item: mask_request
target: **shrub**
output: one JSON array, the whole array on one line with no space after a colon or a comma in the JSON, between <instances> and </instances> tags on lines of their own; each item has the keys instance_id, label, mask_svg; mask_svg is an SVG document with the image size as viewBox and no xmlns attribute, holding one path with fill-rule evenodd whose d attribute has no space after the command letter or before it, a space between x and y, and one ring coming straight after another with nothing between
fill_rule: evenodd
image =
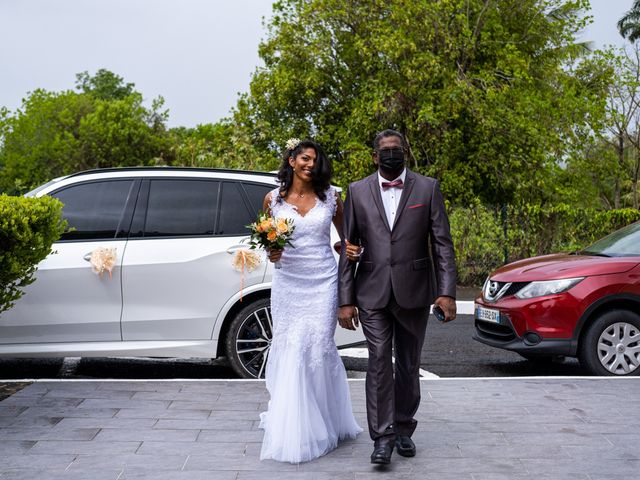
<instances>
[{"instance_id":1,"label":"shrub","mask_svg":"<svg viewBox=\"0 0 640 480\"><path fill-rule=\"evenodd\" d=\"M530 205L510 206L503 208L478 205L454 208L450 213L451 230L456 254L458 273L458 284L478 287L491 272L502 264L525 258L552 253L576 251L585 248L596 240L626 225L640 220L640 210L626 209L603 211L560 204L551 206Z\"/></svg>"},{"instance_id":2,"label":"shrub","mask_svg":"<svg viewBox=\"0 0 640 480\"><path fill-rule=\"evenodd\" d=\"M61 219L62 203L50 197L34 198L15 197L2 194L0 198L0 312L8 310L23 293L23 288L34 281L34 275L38 263L50 253L52 244L59 238L65 227L65 223Z\"/></svg>"}]
</instances>

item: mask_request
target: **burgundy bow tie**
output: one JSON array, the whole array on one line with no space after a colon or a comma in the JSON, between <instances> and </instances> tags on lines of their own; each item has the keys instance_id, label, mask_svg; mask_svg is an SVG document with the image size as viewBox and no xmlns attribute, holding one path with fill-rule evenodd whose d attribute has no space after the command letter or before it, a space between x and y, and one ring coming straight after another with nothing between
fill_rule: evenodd
<instances>
[{"instance_id":1,"label":"burgundy bow tie","mask_svg":"<svg viewBox=\"0 0 640 480\"><path fill-rule=\"evenodd\" d=\"M393 187L401 189L403 188L403 182L400 178L390 182L382 182L381 184L383 189L385 190Z\"/></svg>"}]
</instances>

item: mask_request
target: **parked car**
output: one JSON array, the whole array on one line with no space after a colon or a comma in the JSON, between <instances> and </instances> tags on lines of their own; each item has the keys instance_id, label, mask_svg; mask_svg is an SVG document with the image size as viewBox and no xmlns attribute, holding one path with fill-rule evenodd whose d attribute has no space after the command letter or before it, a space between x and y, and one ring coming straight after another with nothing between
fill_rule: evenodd
<instances>
[{"instance_id":1,"label":"parked car","mask_svg":"<svg viewBox=\"0 0 640 480\"><path fill-rule=\"evenodd\" d=\"M518 261L502 267L491 274L485 283L481 295L475 302L475 339L487 345L514 351L529 359L544 360L556 355L578 357L581 364L593 375L640 375L640 221L623 228L603 238L584 250L570 254L555 254Z\"/></svg>"},{"instance_id":2,"label":"parked car","mask_svg":"<svg viewBox=\"0 0 640 480\"><path fill-rule=\"evenodd\" d=\"M127 356L228 358L235 373L244 378L263 377L271 339L270 293L272 266L266 259L252 272L245 271L241 292L241 274L232 268L232 256L238 249L247 248L248 232L246 225L255 220L266 193L277 186L275 174L211 169L157 167L153 168L124 168L87 171L56 179L26 194L35 197L50 195L64 202L63 215L71 227L53 247L53 252L38 265L35 282L26 288L24 296L9 310L0 314L0 357ZM117 260L111 276L93 274L89 261L91 254L98 247L116 248ZM353 332L338 328L335 341L341 347L357 344L364 340L361 330Z\"/></svg>"}]
</instances>

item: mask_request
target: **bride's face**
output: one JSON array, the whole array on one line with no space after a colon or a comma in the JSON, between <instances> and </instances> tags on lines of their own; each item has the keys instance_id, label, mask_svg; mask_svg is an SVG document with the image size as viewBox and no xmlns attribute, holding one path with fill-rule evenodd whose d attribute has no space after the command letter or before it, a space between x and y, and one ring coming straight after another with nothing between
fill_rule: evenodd
<instances>
[{"instance_id":1,"label":"bride's face","mask_svg":"<svg viewBox=\"0 0 640 480\"><path fill-rule=\"evenodd\" d=\"M305 182L310 182L313 177L313 171L316 160L316 151L312 148L305 148L295 158L290 156L289 162L294 172L294 176Z\"/></svg>"}]
</instances>

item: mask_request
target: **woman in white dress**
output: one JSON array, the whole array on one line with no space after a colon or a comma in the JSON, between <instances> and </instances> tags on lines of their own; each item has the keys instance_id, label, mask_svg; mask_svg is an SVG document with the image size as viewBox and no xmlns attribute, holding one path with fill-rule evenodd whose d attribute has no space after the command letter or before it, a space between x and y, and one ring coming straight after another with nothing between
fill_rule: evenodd
<instances>
[{"instance_id":1,"label":"woman in white dress","mask_svg":"<svg viewBox=\"0 0 640 480\"><path fill-rule=\"evenodd\" d=\"M338 193L330 184L331 166L321 147L314 142L290 139L278 176L281 186L265 196L264 207L275 217L293 219L295 227L291 240L293 247L268 252L270 261L280 261L280 268L274 270L271 297L273 337L266 369L266 385L270 395L268 411L261 414L260 427L265 430L260 458L295 463L308 461L323 455L335 448L340 440L356 437L362 430L353 416L346 373L334 341L337 318L337 267L330 242L330 231L332 221L342 238L343 205Z\"/></svg>"}]
</instances>

